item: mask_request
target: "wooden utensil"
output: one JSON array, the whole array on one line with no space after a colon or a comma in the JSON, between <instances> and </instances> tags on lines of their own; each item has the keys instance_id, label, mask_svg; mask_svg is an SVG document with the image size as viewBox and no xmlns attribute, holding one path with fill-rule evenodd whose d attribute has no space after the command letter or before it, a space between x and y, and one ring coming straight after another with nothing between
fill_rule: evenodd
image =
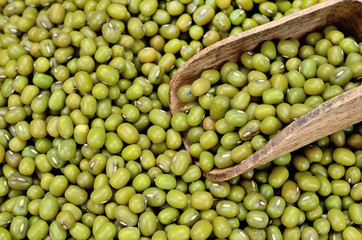
<instances>
[{"instance_id":1,"label":"wooden utensil","mask_svg":"<svg viewBox=\"0 0 362 240\"><path fill-rule=\"evenodd\" d=\"M204 176L215 181L224 181L241 174L248 170L267 163L277 158L302 147L342 129L362 121L362 86L360 86L323 103L305 115L299 118L287 126L278 134L252 155L235 166L223 169L215 169L209 172L205 172Z\"/></svg>"},{"instance_id":2,"label":"wooden utensil","mask_svg":"<svg viewBox=\"0 0 362 240\"><path fill-rule=\"evenodd\" d=\"M222 40L204 49L195 55L184 64L181 67L175 74L171 81L169 93L170 101L170 110L173 115L180 111L185 104L177 98L177 92L180 87L186 84L190 84L198 78L205 69L220 69L223 64L228 61L239 62L243 52L247 51L251 51L261 43L267 40L280 39L299 38L313 31L319 30L328 25L335 25L347 35L354 36L358 42L362 40L362 0L327 0L323 2L282 18L260 26ZM250 169L273 160L273 159L264 160L261 164L255 160L249 160L258 153L254 153L253 155L238 165L230 168L213 170L203 174L207 177L213 180L221 181L229 179ZM316 129L308 127L313 132L319 132L316 139L309 142L305 142L297 148L291 148L286 152L280 156L297 149L327 135L327 132L322 133L321 125ZM361 107L358 112L348 112L345 108L343 111L346 116L342 119L352 118L352 115L362 115ZM328 107L329 111L334 111L335 108L341 111L335 103L331 104L330 100L321 106ZM319 114L313 113L315 109L298 121L306 121L307 115L314 117L325 112L324 110L318 110ZM340 124L342 125L334 125L334 130L330 134L344 128L349 125ZM186 150L190 145L186 138L186 133L183 133L183 140ZM361 87L354 90L356 95L361 95ZM277 146L276 140L281 138L274 137L273 146ZM293 130L296 131L296 125L300 127L302 123L294 124ZM359 116L355 123L361 121L361 116ZM303 132L307 135L310 132ZM337 123L337 119L332 120ZM274 159L278 157L275 154ZM309 119L309 127L311 123ZM288 133L291 134L290 129Z\"/></svg>"}]
</instances>

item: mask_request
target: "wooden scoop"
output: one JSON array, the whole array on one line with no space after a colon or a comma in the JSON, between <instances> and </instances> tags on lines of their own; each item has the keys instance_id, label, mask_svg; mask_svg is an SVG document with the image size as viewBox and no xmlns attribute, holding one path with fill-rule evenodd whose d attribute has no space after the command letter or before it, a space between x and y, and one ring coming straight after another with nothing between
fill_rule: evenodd
<instances>
[{"instance_id":1,"label":"wooden scoop","mask_svg":"<svg viewBox=\"0 0 362 240\"><path fill-rule=\"evenodd\" d=\"M252 155L235 166L223 169L215 169L209 172L204 172L204 176L215 181L224 181L241 174L248 170L270 162L277 158L302 147L342 129L362 121L362 85L330 100L325 102L305 115L297 119L286 127L259 150Z\"/></svg>"},{"instance_id":2,"label":"wooden scoop","mask_svg":"<svg viewBox=\"0 0 362 240\"><path fill-rule=\"evenodd\" d=\"M170 97L170 109L172 114L178 113L185 104L177 98L177 92L180 87L186 84L192 84L201 74L205 69L220 69L223 64L228 61L239 62L243 52L251 51L265 40L299 38L310 32L319 30L328 25L335 25L347 35L354 36L358 42L362 40L362 0L326 0L326 1L282 18L222 40L202 50L186 62L176 73L171 81L169 93ZM204 172L204 176L215 181L224 181L234 177L248 170L269 162L287 153L295 150L321 138L354 124L362 120L362 88L358 87L326 102L289 125L262 148L251 156L235 166L223 169L215 169L209 172ZM186 150L190 146L184 132L183 140Z\"/></svg>"}]
</instances>

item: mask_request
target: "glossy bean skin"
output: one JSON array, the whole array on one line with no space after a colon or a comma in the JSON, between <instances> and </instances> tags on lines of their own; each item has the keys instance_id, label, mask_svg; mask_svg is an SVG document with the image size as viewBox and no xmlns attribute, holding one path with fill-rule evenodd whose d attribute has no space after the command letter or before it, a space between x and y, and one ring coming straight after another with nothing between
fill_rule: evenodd
<instances>
[{"instance_id":1,"label":"glossy bean skin","mask_svg":"<svg viewBox=\"0 0 362 240\"><path fill-rule=\"evenodd\" d=\"M56 199L53 197L44 197L40 203L40 209L39 213L42 218L46 220L52 219L53 218L57 215L58 211L58 208Z\"/></svg>"},{"instance_id":2,"label":"glossy bean skin","mask_svg":"<svg viewBox=\"0 0 362 240\"><path fill-rule=\"evenodd\" d=\"M350 226L346 228L343 232L343 238L346 239L360 238L361 237L361 233L355 228Z\"/></svg>"},{"instance_id":3,"label":"glossy bean skin","mask_svg":"<svg viewBox=\"0 0 362 240\"><path fill-rule=\"evenodd\" d=\"M312 193L313 192L306 192L302 194L301 195L298 201L298 205L299 209L303 210L304 211L310 211L314 209L318 206L319 200L319 199L317 195Z\"/></svg>"},{"instance_id":4,"label":"glossy bean skin","mask_svg":"<svg viewBox=\"0 0 362 240\"><path fill-rule=\"evenodd\" d=\"M292 203L296 202L299 198L300 194L300 190L298 185L295 182L291 181L286 181L282 188L282 192L283 200L284 198L287 203Z\"/></svg>"},{"instance_id":5,"label":"glossy bean skin","mask_svg":"<svg viewBox=\"0 0 362 240\"><path fill-rule=\"evenodd\" d=\"M327 216L330 223L331 224L331 228L336 231L341 231L345 229L346 227L346 221L344 217L342 212L340 210L336 209L332 209L328 212Z\"/></svg>"},{"instance_id":6,"label":"glossy bean skin","mask_svg":"<svg viewBox=\"0 0 362 240\"><path fill-rule=\"evenodd\" d=\"M47 223L43 220L39 219L32 225L31 226L28 231L27 236L30 239L41 239L47 235L49 227Z\"/></svg>"},{"instance_id":7,"label":"glossy bean skin","mask_svg":"<svg viewBox=\"0 0 362 240\"><path fill-rule=\"evenodd\" d=\"M215 220L212 221L213 227L213 231L216 236L222 238L222 237L226 237L230 235L232 230L226 219L226 218L219 216L213 219Z\"/></svg>"},{"instance_id":8,"label":"glossy bean skin","mask_svg":"<svg viewBox=\"0 0 362 240\"><path fill-rule=\"evenodd\" d=\"M259 211L250 211L248 214L246 219L249 225L249 226L257 228L265 228L267 224L269 219L266 213Z\"/></svg>"},{"instance_id":9,"label":"glossy bean skin","mask_svg":"<svg viewBox=\"0 0 362 240\"><path fill-rule=\"evenodd\" d=\"M85 225L81 223L76 223L74 227L70 230L70 234L74 237L78 238L79 239L87 239L90 235L90 229Z\"/></svg>"},{"instance_id":10,"label":"glossy bean skin","mask_svg":"<svg viewBox=\"0 0 362 240\"><path fill-rule=\"evenodd\" d=\"M317 178L313 176L302 175L298 180L297 182L301 189L305 191L318 191L320 187L320 183L318 179L319 178Z\"/></svg>"},{"instance_id":11,"label":"glossy bean skin","mask_svg":"<svg viewBox=\"0 0 362 240\"><path fill-rule=\"evenodd\" d=\"M268 214L271 218L276 218L281 216L284 211L285 207L286 204L284 199L280 197L275 196L273 197L272 197L268 203L266 210Z\"/></svg>"},{"instance_id":12,"label":"glossy bean skin","mask_svg":"<svg viewBox=\"0 0 362 240\"><path fill-rule=\"evenodd\" d=\"M291 206L287 206L285 210L281 217L281 220L284 226L291 228L296 226L298 222L299 218L300 211L298 208Z\"/></svg>"},{"instance_id":13,"label":"glossy bean skin","mask_svg":"<svg viewBox=\"0 0 362 240\"><path fill-rule=\"evenodd\" d=\"M13 237L18 238L25 238L26 236L26 234L29 228L29 220L24 217L18 216L14 218L10 226L10 232Z\"/></svg>"}]
</instances>

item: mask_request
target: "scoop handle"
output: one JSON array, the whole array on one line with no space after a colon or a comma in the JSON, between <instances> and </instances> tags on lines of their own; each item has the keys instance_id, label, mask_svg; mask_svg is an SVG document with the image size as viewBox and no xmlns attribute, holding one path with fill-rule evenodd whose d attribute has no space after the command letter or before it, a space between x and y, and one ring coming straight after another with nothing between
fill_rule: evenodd
<instances>
[{"instance_id":1,"label":"scoop handle","mask_svg":"<svg viewBox=\"0 0 362 240\"><path fill-rule=\"evenodd\" d=\"M286 127L259 150L249 157L238 164L232 167L221 169L215 169L208 172L204 172L204 176L214 181L225 181L241 174L248 170L270 162L277 158L307 145L321 138L329 135L347 127L362 121L362 85L361 85L329 100L323 103L303 116L293 122Z\"/></svg>"}]
</instances>

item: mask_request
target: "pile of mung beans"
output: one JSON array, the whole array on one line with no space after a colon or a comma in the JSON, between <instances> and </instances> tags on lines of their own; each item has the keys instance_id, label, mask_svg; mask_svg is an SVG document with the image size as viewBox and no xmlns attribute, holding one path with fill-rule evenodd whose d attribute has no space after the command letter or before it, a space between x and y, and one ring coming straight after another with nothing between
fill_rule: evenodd
<instances>
[{"instance_id":1,"label":"pile of mung beans","mask_svg":"<svg viewBox=\"0 0 362 240\"><path fill-rule=\"evenodd\" d=\"M170 80L180 66L203 48L225 38L316 4L319 0L160 0L12 0L0 0L0 239L59 240L69 239L184 240L226 239L235 240L283 239L294 240L338 239L361 240L362 210L361 168L362 164L362 125L357 124L317 141L313 144L225 182L213 182L202 177L202 171L233 165L260 148L283 127L325 101L361 84L362 68L362 45L333 26L308 34L304 40L267 41L253 52L242 53L241 63L227 63L219 70L206 70L194 84L181 88L179 98L187 103L183 113L173 116L169 112L168 90ZM185 130L191 145L189 153L183 148L181 134Z\"/></svg>"},{"instance_id":2,"label":"pile of mung beans","mask_svg":"<svg viewBox=\"0 0 362 240\"><path fill-rule=\"evenodd\" d=\"M226 62L219 71L215 69L209 69L202 72L201 76L192 83L180 87L177 93L178 98L185 103L183 111L175 114L171 122L172 127L179 131L187 131L187 139L190 144L190 155L198 160L202 171L211 171L214 167L221 168L226 168L241 162L263 146L271 138L287 125L308 112L322 103L361 84L362 70L362 57L360 53L360 47L362 43L358 43L351 37L347 37L334 26L327 26L320 32L312 32L303 39L291 39L275 41L265 41L253 52L248 51L243 53L239 63ZM360 136L359 132L357 135L352 135L348 147L358 151L361 147ZM312 147L305 147L304 153L308 159L317 162L321 160L312 158L318 151ZM291 153L273 161L277 165L287 165L291 160ZM342 156L355 155L350 150L344 149ZM350 165L355 164L355 157L351 161ZM338 163L342 159L333 159ZM337 144L337 148L345 145ZM322 152L318 152L318 156L322 156Z\"/></svg>"}]
</instances>

